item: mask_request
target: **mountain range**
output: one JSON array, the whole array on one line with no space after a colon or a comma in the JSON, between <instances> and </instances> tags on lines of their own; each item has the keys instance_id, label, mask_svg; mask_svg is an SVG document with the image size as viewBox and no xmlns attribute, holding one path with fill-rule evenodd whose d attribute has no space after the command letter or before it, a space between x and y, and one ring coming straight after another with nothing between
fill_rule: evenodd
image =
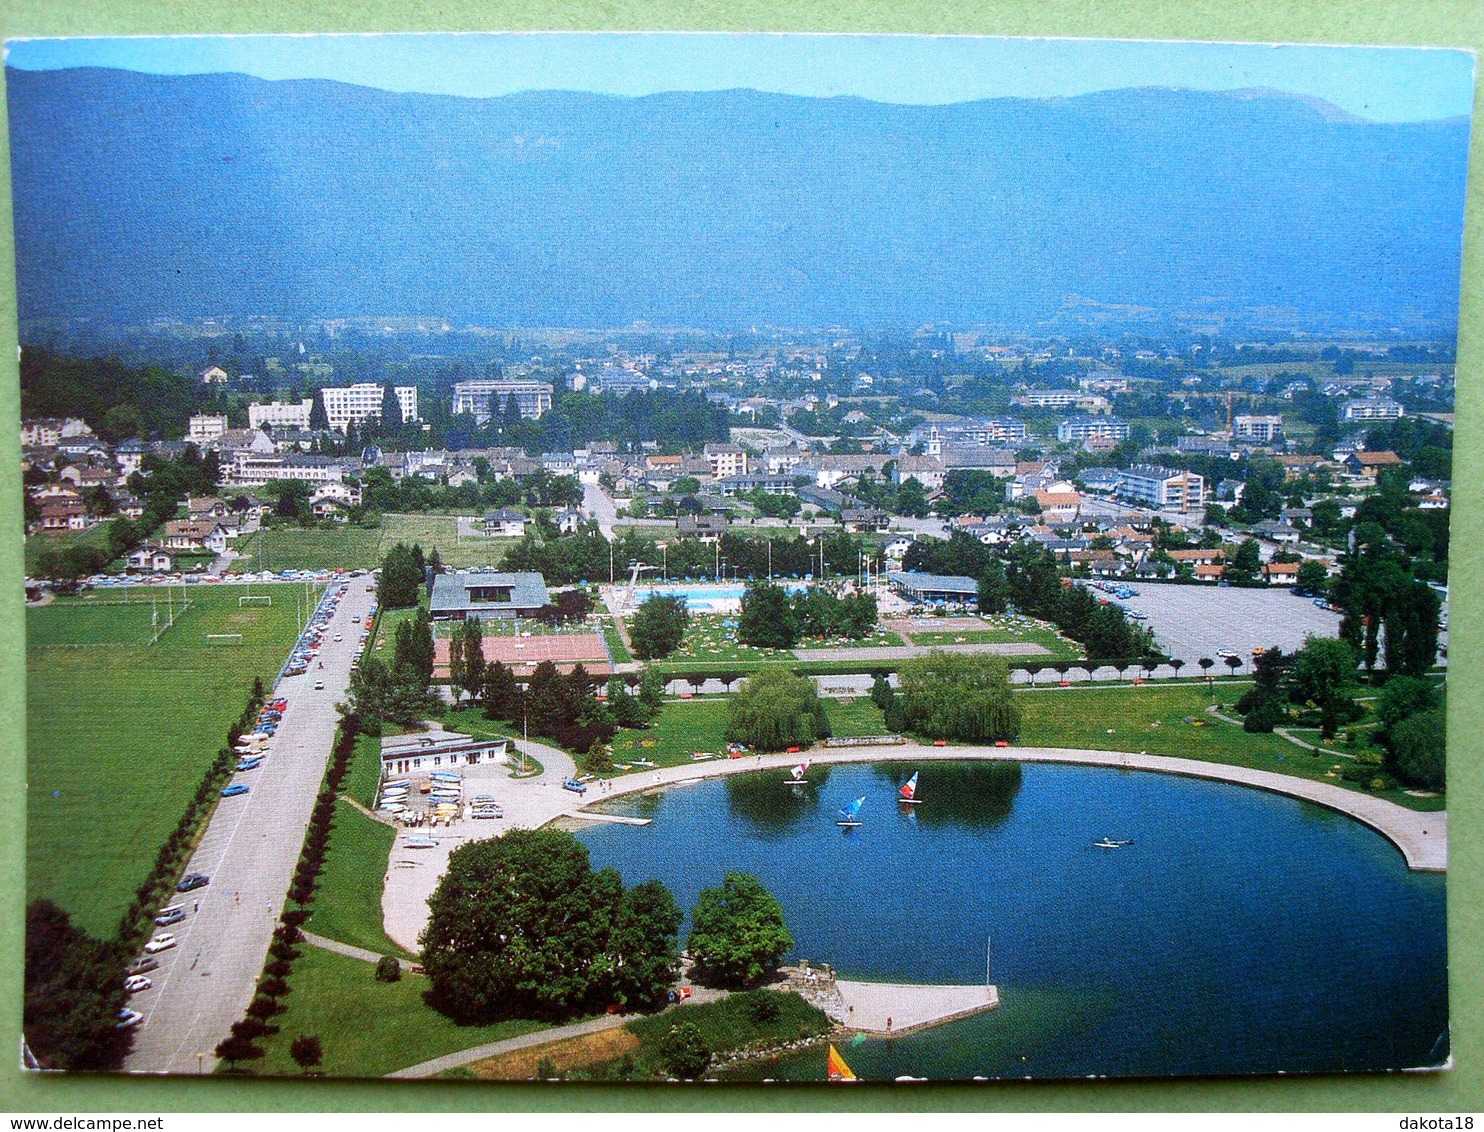
<instances>
[{"instance_id":1,"label":"mountain range","mask_svg":"<svg viewBox=\"0 0 1484 1132\"><path fill-rule=\"evenodd\" d=\"M931 322L1012 327L1050 318L1073 304L1112 304L1163 312L1285 310L1304 327L1440 325L1456 320L1468 138L1466 119L1388 125L1355 118L1325 103L1271 91L1208 92L1144 88L1046 100L1006 99L926 106L727 90L625 98L554 90L480 99L392 92L320 80L267 81L235 74L162 76L112 69L32 71L6 70L21 319L91 319L114 324L221 315L308 317L435 315L478 325L621 326L642 319L658 325L907 327Z\"/></svg>"}]
</instances>

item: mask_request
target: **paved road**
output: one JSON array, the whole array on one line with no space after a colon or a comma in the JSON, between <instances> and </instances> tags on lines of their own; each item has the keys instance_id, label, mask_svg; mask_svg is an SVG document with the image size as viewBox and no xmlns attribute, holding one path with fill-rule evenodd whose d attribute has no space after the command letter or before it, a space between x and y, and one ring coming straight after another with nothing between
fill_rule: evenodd
<instances>
[{"instance_id":1,"label":"paved road","mask_svg":"<svg viewBox=\"0 0 1484 1132\"><path fill-rule=\"evenodd\" d=\"M604 488L594 484L584 484L584 496L582 507L583 512L597 520L603 536L611 542L614 537L614 526L617 516L616 506Z\"/></svg>"},{"instance_id":2,"label":"paved road","mask_svg":"<svg viewBox=\"0 0 1484 1132\"><path fill-rule=\"evenodd\" d=\"M150 975L155 987L134 997L130 1006L146 1015L125 1068L132 1072L178 1073L211 1072L217 1061L212 1051L249 1004L294 870L316 793L322 780L338 719L334 704L344 699L359 628L350 619L364 616L373 600L362 579L349 579L349 589L329 627L320 655L325 668L282 680L274 690L290 702L263 767L235 777L253 787L248 796L222 799L186 871L211 875L211 885L183 896L191 913L185 921L168 929L178 939L178 947L160 954L161 966ZM315 680L324 680L324 690L313 690Z\"/></svg>"}]
</instances>

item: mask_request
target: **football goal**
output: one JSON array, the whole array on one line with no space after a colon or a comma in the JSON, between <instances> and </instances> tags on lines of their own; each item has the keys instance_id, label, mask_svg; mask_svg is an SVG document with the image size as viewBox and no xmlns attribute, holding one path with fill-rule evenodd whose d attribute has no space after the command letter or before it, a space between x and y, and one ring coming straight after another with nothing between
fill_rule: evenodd
<instances>
[{"instance_id":1,"label":"football goal","mask_svg":"<svg viewBox=\"0 0 1484 1132\"><path fill-rule=\"evenodd\" d=\"M205 640L209 646L236 645L242 645L242 633L217 633L215 634L206 634Z\"/></svg>"},{"instance_id":2,"label":"football goal","mask_svg":"<svg viewBox=\"0 0 1484 1132\"><path fill-rule=\"evenodd\" d=\"M245 595L239 596L239 609L250 604L260 604L272 607L272 596L267 594L257 595L250 595Z\"/></svg>"}]
</instances>

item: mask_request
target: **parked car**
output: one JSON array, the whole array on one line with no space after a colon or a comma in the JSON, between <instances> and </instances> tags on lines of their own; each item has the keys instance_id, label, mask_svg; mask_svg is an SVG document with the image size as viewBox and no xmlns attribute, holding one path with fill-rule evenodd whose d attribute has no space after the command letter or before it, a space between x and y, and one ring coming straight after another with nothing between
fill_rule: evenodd
<instances>
[{"instance_id":1,"label":"parked car","mask_svg":"<svg viewBox=\"0 0 1484 1132\"><path fill-rule=\"evenodd\" d=\"M175 947L177 943L175 936L169 933L161 933L153 937L149 942L145 944L143 950L148 954L155 954Z\"/></svg>"},{"instance_id":2,"label":"parked car","mask_svg":"<svg viewBox=\"0 0 1484 1132\"><path fill-rule=\"evenodd\" d=\"M126 1008L119 1011L116 1028L127 1029L135 1027L142 1023L144 1016L139 1012Z\"/></svg>"},{"instance_id":3,"label":"parked car","mask_svg":"<svg viewBox=\"0 0 1484 1132\"><path fill-rule=\"evenodd\" d=\"M257 757L245 759L236 764L235 771L240 772L250 771L258 768L262 763L262 759Z\"/></svg>"},{"instance_id":4,"label":"parked car","mask_svg":"<svg viewBox=\"0 0 1484 1132\"><path fill-rule=\"evenodd\" d=\"M563 782L563 788L570 791L580 794L585 794L587 788L585 784L575 779L569 778Z\"/></svg>"},{"instance_id":5,"label":"parked car","mask_svg":"<svg viewBox=\"0 0 1484 1132\"><path fill-rule=\"evenodd\" d=\"M315 681L313 686L315 690L323 690L325 687L324 680L320 679Z\"/></svg>"},{"instance_id":6,"label":"parked car","mask_svg":"<svg viewBox=\"0 0 1484 1132\"><path fill-rule=\"evenodd\" d=\"M163 911L154 917L154 923L160 926L169 926L183 921L187 914L184 908L176 907Z\"/></svg>"},{"instance_id":7,"label":"parked car","mask_svg":"<svg viewBox=\"0 0 1484 1132\"><path fill-rule=\"evenodd\" d=\"M177 885L177 891L186 892L209 884L210 878L207 874L192 873L184 875Z\"/></svg>"},{"instance_id":8,"label":"parked car","mask_svg":"<svg viewBox=\"0 0 1484 1132\"><path fill-rule=\"evenodd\" d=\"M151 956L141 956L134 961L128 969L128 974L131 976L154 970L158 968L160 962Z\"/></svg>"},{"instance_id":9,"label":"parked car","mask_svg":"<svg viewBox=\"0 0 1484 1132\"><path fill-rule=\"evenodd\" d=\"M142 974L130 975L124 982L124 989L131 994L141 992L152 987L152 980Z\"/></svg>"},{"instance_id":10,"label":"parked car","mask_svg":"<svg viewBox=\"0 0 1484 1132\"><path fill-rule=\"evenodd\" d=\"M222 797L233 797L247 794L251 790L247 784L235 783L223 789L220 792Z\"/></svg>"}]
</instances>

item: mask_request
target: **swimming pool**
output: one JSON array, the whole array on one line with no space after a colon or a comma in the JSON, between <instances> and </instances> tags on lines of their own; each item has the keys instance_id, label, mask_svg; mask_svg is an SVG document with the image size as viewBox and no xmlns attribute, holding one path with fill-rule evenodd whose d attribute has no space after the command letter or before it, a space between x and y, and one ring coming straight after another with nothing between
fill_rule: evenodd
<instances>
[{"instance_id":1,"label":"swimming pool","mask_svg":"<svg viewBox=\"0 0 1484 1132\"><path fill-rule=\"evenodd\" d=\"M653 596L677 597L683 599L688 610L694 612L734 612L738 608L746 586L741 583L670 583L641 587L636 595L636 601L642 601ZM807 588L798 583L780 584L789 594Z\"/></svg>"}]
</instances>

